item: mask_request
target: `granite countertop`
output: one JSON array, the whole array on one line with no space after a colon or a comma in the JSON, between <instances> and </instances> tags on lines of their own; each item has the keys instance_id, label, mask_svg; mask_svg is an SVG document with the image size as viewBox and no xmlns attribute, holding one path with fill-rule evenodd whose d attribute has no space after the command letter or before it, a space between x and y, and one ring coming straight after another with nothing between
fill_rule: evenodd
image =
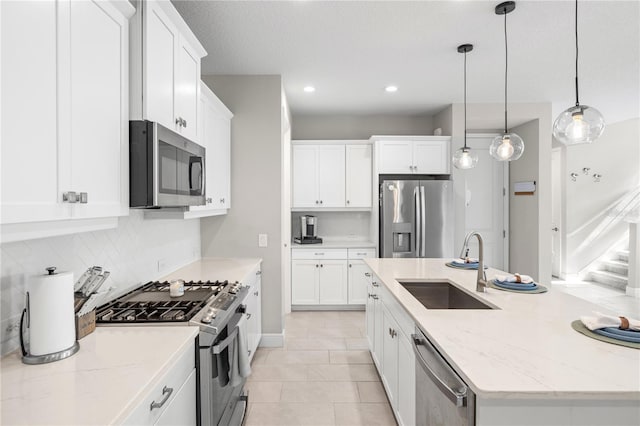
<instances>
[{"instance_id":1,"label":"granite countertop","mask_svg":"<svg viewBox=\"0 0 640 426\"><path fill-rule=\"evenodd\" d=\"M191 347L199 331L197 327L182 326L160 327L147 326L146 327L100 327L80 341L80 351L71 357L52 363L37 365L22 364L20 352L14 352L3 358L1 367L2 381L1 423L7 425L25 424L34 425L58 424L63 425L101 425L121 423L141 401L154 384L155 380L168 371L184 351Z\"/></svg>"},{"instance_id":2,"label":"granite countertop","mask_svg":"<svg viewBox=\"0 0 640 426\"><path fill-rule=\"evenodd\" d=\"M591 339L573 330L570 324L581 316L597 311L617 315L607 309L551 288L544 294L519 294L489 288L486 293L475 292L477 271L460 270L446 267L444 263L452 259L364 259L375 274L478 396L485 398L517 398L640 399L640 351ZM498 307L494 310L428 310L399 283L398 279L423 279L437 281L446 280L467 290L475 296ZM490 268L486 271L488 280L504 272Z\"/></svg>"}]
</instances>

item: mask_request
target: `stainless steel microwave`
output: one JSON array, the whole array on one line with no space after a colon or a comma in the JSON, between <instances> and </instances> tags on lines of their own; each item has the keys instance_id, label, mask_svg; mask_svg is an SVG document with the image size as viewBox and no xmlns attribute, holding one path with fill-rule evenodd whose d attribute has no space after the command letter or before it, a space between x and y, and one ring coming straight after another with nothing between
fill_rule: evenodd
<instances>
[{"instance_id":1,"label":"stainless steel microwave","mask_svg":"<svg viewBox=\"0 0 640 426\"><path fill-rule=\"evenodd\" d=\"M140 121L130 121L130 208L141 208L182 207L205 204L205 148L185 138L179 134L155 122L144 120Z\"/></svg>"}]
</instances>

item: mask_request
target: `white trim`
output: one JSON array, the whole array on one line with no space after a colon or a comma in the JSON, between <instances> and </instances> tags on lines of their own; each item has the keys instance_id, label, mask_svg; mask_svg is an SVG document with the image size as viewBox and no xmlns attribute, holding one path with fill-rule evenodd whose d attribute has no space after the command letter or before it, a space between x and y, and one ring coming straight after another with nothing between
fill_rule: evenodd
<instances>
[{"instance_id":1,"label":"white trim","mask_svg":"<svg viewBox=\"0 0 640 426\"><path fill-rule=\"evenodd\" d=\"M626 288L626 295L632 297L636 298L640 298L640 288L635 288L628 286Z\"/></svg>"},{"instance_id":2,"label":"white trim","mask_svg":"<svg viewBox=\"0 0 640 426\"><path fill-rule=\"evenodd\" d=\"M329 139L325 140L291 140L292 147L294 145L309 145L307 144L314 145L372 145L372 141L368 140L347 140L337 139L335 140Z\"/></svg>"},{"instance_id":3,"label":"white trim","mask_svg":"<svg viewBox=\"0 0 640 426\"><path fill-rule=\"evenodd\" d=\"M285 336L284 329L282 333L263 333L258 347L284 347L284 342Z\"/></svg>"},{"instance_id":4,"label":"white trim","mask_svg":"<svg viewBox=\"0 0 640 426\"><path fill-rule=\"evenodd\" d=\"M0 234L1 243L5 243L58 236L78 233L117 228L118 224L118 217L108 217L106 218L76 219L68 220L5 224L0 226L1 231Z\"/></svg>"}]
</instances>

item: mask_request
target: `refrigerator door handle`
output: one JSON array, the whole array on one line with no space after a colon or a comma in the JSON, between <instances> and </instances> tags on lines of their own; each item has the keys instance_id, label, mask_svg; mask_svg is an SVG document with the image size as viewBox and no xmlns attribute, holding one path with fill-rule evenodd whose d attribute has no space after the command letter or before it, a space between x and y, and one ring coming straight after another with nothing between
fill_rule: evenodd
<instances>
[{"instance_id":1,"label":"refrigerator door handle","mask_svg":"<svg viewBox=\"0 0 640 426\"><path fill-rule=\"evenodd\" d=\"M421 214L420 207L421 205L420 200L420 196L419 187L414 188L414 196L415 218L415 227L414 240L416 257L420 257L421 242L420 238L421 238L422 231L421 227L422 223L420 220Z\"/></svg>"},{"instance_id":2,"label":"refrigerator door handle","mask_svg":"<svg viewBox=\"0 0 640 426\"><path fill-rule=\"evenodd\" d=\"M426 257L426 208L425 201L426 203L425 194L425 189L423 185L420 185L420 217L419 219L421 231L419 238L421 246L421 253L420 257Z\"/></svg>"}]
</instances>

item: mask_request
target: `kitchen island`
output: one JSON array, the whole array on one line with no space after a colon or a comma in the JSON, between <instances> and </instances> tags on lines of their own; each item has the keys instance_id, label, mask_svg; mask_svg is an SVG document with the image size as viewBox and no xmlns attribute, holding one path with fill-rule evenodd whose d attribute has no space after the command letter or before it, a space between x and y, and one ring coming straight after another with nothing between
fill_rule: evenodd
<instances>
[{"instance_id":1,"label":"kitchen island","mask_svg":"<svg viewBox=\"0 0 640 426\"><path fill-rule=\"evenodd\" d=\"M488 288L486 293L475 292L477 271L450 268L444 265L449 259L365 259L374 275L373 279L390 294L390 312L396 304L424 333L450 365L476 394L476 424L640 424L640 351L594 340L572 330L571 322L595 311L617 315L594 304L552 289L543 294L519 294ZM471 309L467 310L427 309L398 282L403 280L418 281L449 282L491 305L494 309ZM487 279L506 273L491 268L487 270Z\"/></svg>"}]
</instances>

